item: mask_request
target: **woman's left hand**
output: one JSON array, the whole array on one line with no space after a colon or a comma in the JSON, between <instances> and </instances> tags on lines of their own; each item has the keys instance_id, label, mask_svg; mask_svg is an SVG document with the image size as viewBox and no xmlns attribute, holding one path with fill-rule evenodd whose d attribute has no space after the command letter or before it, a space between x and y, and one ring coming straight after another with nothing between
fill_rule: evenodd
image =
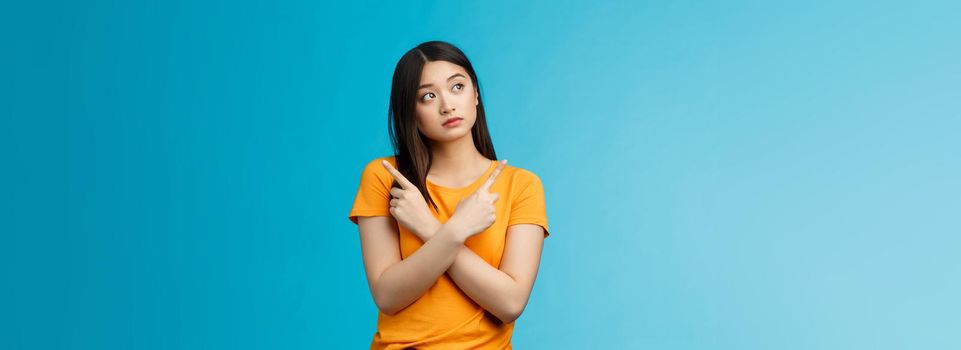
<instances>
[{"instance_id":1,"label":"woman's left hand","mask_svg":"<svg viewBox=\"0 0 961 350\"><path fill-rule=\"evenodd\" d=\"M390 191L392 198L390 201L390 212L396 221L405 227L423 241L427 241L441 225L430 211L424 198L417 187L409 181L387 161L381 162L402 188L392 188Z\"/></svg>"}]
</instances>

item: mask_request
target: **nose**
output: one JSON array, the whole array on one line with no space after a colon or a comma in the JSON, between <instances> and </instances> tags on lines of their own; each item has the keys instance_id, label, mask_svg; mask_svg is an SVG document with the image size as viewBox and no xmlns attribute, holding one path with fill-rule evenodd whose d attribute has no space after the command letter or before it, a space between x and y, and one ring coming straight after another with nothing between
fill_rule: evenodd
<instances>
[{"instance_id":1,"label":"nose","mask_svg":"<svg viewBox=\"0 0 961 350\"><path fill-rule=\"evenodd\" d=\"M446 98L442 98L441 101L440 105L441 107L440 111L441 115L448 114L455 111L455 107L454 107L449 103L448 103Z\"/></svg>"}]
</instances>

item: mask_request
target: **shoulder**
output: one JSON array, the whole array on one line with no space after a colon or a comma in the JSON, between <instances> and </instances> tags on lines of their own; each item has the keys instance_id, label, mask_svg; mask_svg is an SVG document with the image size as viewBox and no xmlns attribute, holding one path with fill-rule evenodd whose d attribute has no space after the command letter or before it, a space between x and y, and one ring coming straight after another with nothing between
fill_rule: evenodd
<instances>
[{"instance_id":1,"label":"shoulder","mask_svg":"<svg viewBox=\"0 0 961 350\"><path fill-rule=\"evenodd\" d=\"M384 173L387 173L386 168L382 165L382 161L387 160L392 166L396 167L396 156L384 156L382 157L378 157L371 160L367 162L365 166L364 171L376 171L379 169L383 170Z\"/></svg>"},{"instance_id":2,"label":"shoulder","mask_svg":"<svg viewBox=\"0 0 961 350\"><path fill-rule=\"evenodd\" d=\"M514 166L509 164L505 167L504 172L510 174L510 177L514 183L518 185L525 186L532 184L540 185L541 183L540 177L534 172L525 168Z\"/></svg>"},{"instance_id":3,"label":"shoulder","mask_svg":"<svg viewBox=\"0 0 961 350\"><path fill-rule=\"evenodd\" d=\"M392 166L396 167L396 160L395 156L384 156L375 158L367 162L363 170L362 177L372 179L370 180L376 179L382 182L389 182L393 178L384 166L383 167L382 161L388 161Z\"/></svg>"}]
</instances>

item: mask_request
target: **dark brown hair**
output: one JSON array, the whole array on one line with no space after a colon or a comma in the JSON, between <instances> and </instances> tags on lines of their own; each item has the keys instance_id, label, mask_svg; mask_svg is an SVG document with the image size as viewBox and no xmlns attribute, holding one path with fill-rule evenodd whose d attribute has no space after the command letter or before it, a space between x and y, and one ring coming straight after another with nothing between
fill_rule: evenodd
<instances>
[{"instance_id":1,"label":"dark brown hair","mask_svg":"<svg viewBox=\"0 0 961 350\"><path fill-rule=\"evenodd\" d=\"M397 170L417 187L430 205L437 209L437 205L429 195L426 185L426 177L431 165L431 158L430 140L418 130L416 122L416 94L424 64L433 61L445 61L458 65L467 71L478 97L476 120L471 130L475 147L483 155L489 159L497 160L488 129L477 76L470 62L461 50L449 43L441 41L429 41L421 44L410 50L402 56L396 66L393 76L388 115L388 127L391 140L394 148ZM392 187L400 187L395 180Z\"/></svg>"}]
</instances>

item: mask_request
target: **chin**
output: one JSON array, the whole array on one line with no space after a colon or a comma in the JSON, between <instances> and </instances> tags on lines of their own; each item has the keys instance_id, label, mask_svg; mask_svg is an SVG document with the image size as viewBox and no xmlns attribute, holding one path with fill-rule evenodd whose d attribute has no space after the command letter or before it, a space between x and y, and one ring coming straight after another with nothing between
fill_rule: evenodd
<instances>
[{"instance_id":1,"label":"chin","mask_svg":"<svg viewBox=\"0 0 961 350\"><path fill-rule=\"evenodd\" d=\"M429 138L435 141L440 142L448 142L457 140L461 138L469 136L471 131L470 127L465 129L459 129L449 132L444 132L447 130L442 130L438 133Z\"/></svg>"}]
</instances>

